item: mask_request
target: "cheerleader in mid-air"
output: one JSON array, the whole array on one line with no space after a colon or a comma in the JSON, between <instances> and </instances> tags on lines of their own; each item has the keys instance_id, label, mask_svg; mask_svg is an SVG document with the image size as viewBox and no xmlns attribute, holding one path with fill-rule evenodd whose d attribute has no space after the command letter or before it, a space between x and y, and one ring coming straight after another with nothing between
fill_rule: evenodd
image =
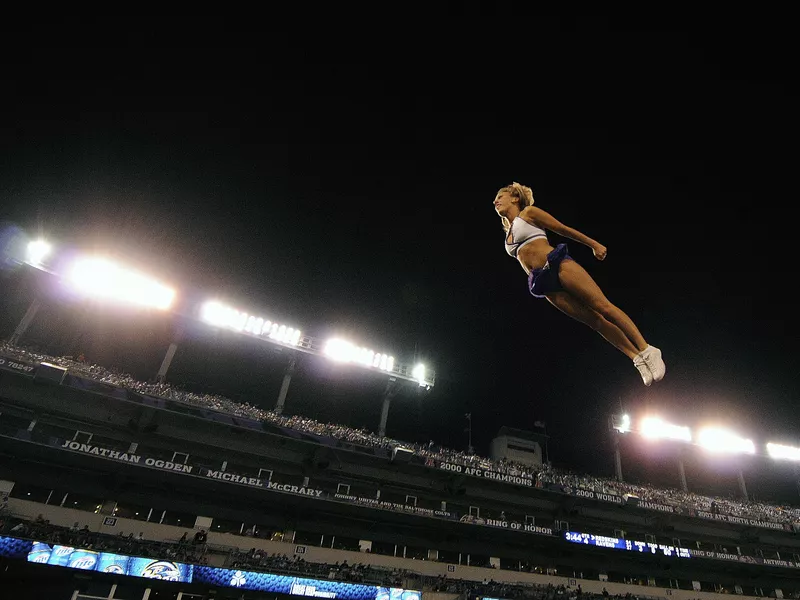
<instances>
[{"instance_id":1,"label":"cheerleader in mid-air","mask_svg":"<svg viewBox=\"0 0 800 600\"><path fill-rule=\"evenodd\" d=\"M531 188L515 182L498 190L494 202L495 210L501 218L506 235L505 246L507 253L518 260L528 275L529 290L536 298L544 298L567 315L589 326L632 360L646 386L663 379L666 369L660 350L648 344L632 320L619 308L610 302L586 270L569 256L567 245L562 243L553 248L548 241L547 230L590 247L595 257L601 261L606 258L607 248L580 232L563 224L547 212L535 206Z\"/></svg>"}]
</instances>

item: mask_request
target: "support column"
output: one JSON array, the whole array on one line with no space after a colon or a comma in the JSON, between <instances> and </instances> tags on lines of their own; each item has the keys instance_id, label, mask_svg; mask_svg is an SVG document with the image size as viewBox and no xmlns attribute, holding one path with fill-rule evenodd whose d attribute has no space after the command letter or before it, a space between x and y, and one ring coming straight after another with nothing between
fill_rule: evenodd
<instances>
[{"instance_id":1,"label":"support column","mask_svg":"<svg viewBox=\"0 0 800 600\"><path fill-rule=\"evenodd\" d=\"M383 395L383 402L378 435L381 437L385 436L389 410L391 400L396 393L398 388L397 379L394 377L390 377Z\"/></svg>"},{"instance_id":2,"label":"support column","mask_svg":"<svg viewBox=\"0 0 800 600\"><path fill-rule=\"evenodd\" d=\"M156 377L156 379L159 383L163 383L167 372L178 347L177 343L173 341L170 345L162 362Z\"/></svg>"},{"instance_id":3,"label":"support column","mask_svg":"<svg viewBox=\"0 0 800 600\"><path fill-rule=\"evenodd\" d=\"M682 455L678 460L678 465L680 482L682 491L688 492L688 487L686 477L684 464Z\"/></svg>"},{"instance_id":4,"label":"support column","mask_svg":"<svg viewBox=\"0 0 800 600\"><path fill-rule=\"evenodd\" d=\"M169 346L156 376L156 381L160 383L164 382L167 373L178 347L178 345L182 338L183 334L183 330L179 327L176 331L173 340Z\"/></svg>"},{"instance_id":5,"label":"support column","mask_svg":"<svg viewBox=\"0 0 800 600\"><path fill-rule=\"evenodd\" d=\"M796 462L794 465L794 475L796 487L799 495L800 493L800 468Z\"/></svg>"},{"instance_id":6,"label":"support column","mask_svg":"<svg viewBox=\"0 0 800 600\"><path fill-rule=\"evenodd\" d=\"M742 469L740 468L738 472L738 480L741 494L743 499L746 501L749 499L745 481Z\"/></svg>"},{"instance_id":7,"label":"support column","mask_svg":"<svg viewBox=\"0 0 800 600\"><path fill-rule=\"evenodd\" d=\"M296 356L292 355L289 361L282 383L276 405L274 411L275 413L280 415L283 411L288 390L296 364Z\"/></svg>"},{"instance_id":8,"label":"support column","mask_svg":"<svg viewBox=\"0 0 800 600\"><path fill-rule=\"evenodd\" d=\"M35 317L41 305L41 302L38 297L35 297L21 320L14 331L8 342L11 345L18 345L19 340L28 328Z\"/></svg>"},{"instance_id":9,"label":"support column","mask_svg":"<svg viewBox=\"0 0 800 600\"><path fill-rule=\"evenodd\" d=\"M615 432L613 433L614 447L615 471L616 479L620 482L624 482L622 470L621 455L619 445L619 434Z\"/></svg>"}]
</instances>

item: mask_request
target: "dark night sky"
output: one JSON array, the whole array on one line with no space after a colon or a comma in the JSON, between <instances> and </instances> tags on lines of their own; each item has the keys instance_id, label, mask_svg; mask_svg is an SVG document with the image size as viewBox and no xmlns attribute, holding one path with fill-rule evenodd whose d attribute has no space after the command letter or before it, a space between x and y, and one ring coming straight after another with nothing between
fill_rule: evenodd
<instances>
[{"instance_id":1,"label":"dark night sky","mask_svg":"<svg viewBox=\"0 0 800 600\"><path fill-rule=\"evenodd\" d=\"M507 18L499 28L464 8L448 25L386 32L386 27L279 32L177 33L144 28L95 36L18 32L13 61L3 74L5 108L0 123L0 218L64 244L103 248L184 290L219 295L237 306L298 325L314 337L339 332L410 363L415 354L436 367L438 384L427 394L403 393L393 400L388 435L465 449L464 412L473 413L473 443L482 455L501 425L531 428L535 420L547 421L553 461L560 465L609 475L613 469L605 420L622 405L635 414L656 408L665 417L694 426L708 420L734 425L757 440L800 440L798 351L793 257L798 125L796 80L787 33L779 25L750 19L621 22L609 19ZM528 294L524 272L503 250L501 225L491 206L495 191L515 179L533 187L538 206L608 246L608 259L600 264L585 247L570 243L571 253L640 327L648 341L662 348L668 368L667 379L647 390L629 361L593 332ZM170 339L176 319L110 310L95 312L49 304L26 340L64 353L82 351L95 361L152 377ZM257 344L191 327L169 375L173 382L273 406L286 360ZM290 388L287 411L376 430L383 381L306 359ZM2 336L8 336L31 299L21 273L4 273ZM653 480L672 478L670 460L631 446L625 467ZM701 461L688 475L698 486L715 480L710 465ZM762 494L791 479L781 472Z\"/></svg>"}]
</instances>

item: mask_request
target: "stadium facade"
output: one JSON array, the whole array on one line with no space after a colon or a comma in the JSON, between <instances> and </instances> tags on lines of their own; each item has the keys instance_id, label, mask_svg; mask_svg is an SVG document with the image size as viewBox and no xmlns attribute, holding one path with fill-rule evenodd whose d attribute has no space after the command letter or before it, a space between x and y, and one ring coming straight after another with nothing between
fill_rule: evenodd
<instances>
[{"instance_id":1,"label":"stadium facade","mask_svg":"<svg viewBox=\"0 0 800 600\"><path fill-rule=\"evenodd\" d=\"M303 595L371 600L370 594L421 594L427 597L488 596L494 585L514 596L549 585L587 594L634 595L639 597L716 598L720 592L755 597L795 597L800 590L800 542L791 523L749 518L658 503L595 489L548 483L534 471L497 469L495 463L432 457L394 443L368 445L237 414L142 393L97 380L80 371L9 355L0 357L0 487L8 496L1 535L5 582L56 580L68 588L115 585L142 591L159 579L164 593L219 597L275 597ZM93 547L64 546L30 536L55 531ZM192 562L173 560L185 534ZM54 562L58 546L79 553L65 563ZM149 545L150 563L136 562L138 544ZM342 565L362 565L358 582ZM102 562L111 570L97 571Z\"/></svg>"}]
</instances>

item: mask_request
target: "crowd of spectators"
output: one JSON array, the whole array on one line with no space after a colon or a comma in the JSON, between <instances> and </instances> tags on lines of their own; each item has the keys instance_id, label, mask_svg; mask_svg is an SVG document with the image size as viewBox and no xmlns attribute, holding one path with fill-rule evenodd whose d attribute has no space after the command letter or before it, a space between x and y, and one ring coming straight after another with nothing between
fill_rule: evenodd
<instances>
[{"instance_id":1,"label":"crowd of spectators","mask_svg":"<svg viewBox=\"0 0 800 600\"><path fill-rule=\"evenodd\" d=\"M260 549L225 549L221 547L215 551L227 553L225 568L246 570L389 587L411 586L415 589L456 593L470 600L481 597L490 597L514 600L645 600L646 596L616 596L583 594L579 584L576 588L550 585L500 583L490 579L479 581L426 576L407 570L360 563L350 564L346 560L332 564L310 562L297 555L290 556L284 553L270 554ZM158 541L145 539L142 534L120 532L115 535L90 531L88 525L81 526L77 522L70 527L55 526L40 515L32 520L7 515L0 517L0 534L47 543L148 558L159 558L200 565L208 564L206 542L203 536L185 534L177 541Z\"/></svg>"},{"instance_id":2,"label":"crowd of spectators","mask_svg":"<svg viewBox=\"0 0 800 600\"><path fill-rule=\"evenodd\" d=\"M81 526L77 521L70 528L54 525L40 514L33 520L6 514L0 516L0 534L52 544L102 552L109 552L137 557L169 559L180 562L203 565L208 564L209 549L205 530L198 530L191 536L185 533L177 541L158 541L145 539L143 534L126 533L109 534L91 531L88 525ZM403 587L405 577L415 577L409 571L359 563L349 564L346 560L332 564L305 561L301 556L276 553L270 554L254 547L247 551L239 548L219 547L210 550L225 555L225 567L340 581L393 587Z\"/></svg>"},{"instance_id":3,"label":"crowd of spectators","mask_svg":"<svg viewBox=\"0 0 800 600\"><path fill-rule=\"evenodd\" d=\"M379 435L366 430L333 423L324 423L298 415L287 416L244 402L238 402L216 394L195 393L164 382L143 382L127 374L89 362L83 357L59 357L4 343L0 346L0 354L30 363L48 362L67 368L73 374L147 395L273 424L311 434L369 447L392 448L400 446L411 450L432 465L437 461L469 466L534 480L540 486L554 484L565 487L621 496L632 494L645 501L671 506L681 511L704 511L778 523L800 528L800 508L789 506L746 501L732 498L706 496L676 489L623 483L613 479L572 473L547 466L537 468L505 460L496 460L442 447L431 441L424 443L410 443Z\"/></svg>"},{"instance_id":4,"label":"crowd of spectators","mask_svg":"<svg viewBox=\"0 0 800 600\"><path fill-rule=\"evenodd\" d=\"M441 576L425 583L432 591L457 594L468 600L475 600L481 598L499 598L511 600L640 600L655 599L661 597L633 595L629 593L622 595L613 595L604 589L602 593L592 593L584 592L580 584L576 586L570 586L547 584L526 584L497 582L491 579L486 579L480 582L460 579L451 579Z\"/></svg>"},{"instance_id":5,"label":"crowd of spectators","mask_svg":"<svg viewBox=\"0 0 800 600\"><path fill-rule=\"evenodd\" d=\"M81 526L76 522L70 528L54 525L40 515L32 521L6 515L0 518L0 534L39 541L52 545L62 545L96 551L109 552L147 558L166 558L177 561L198 564L207 564L206 546L186 543L184 538L175 542L147 540L140 531L137 535L130 531L127 535L121 531L116 534L108 534L90 531L88 525Z\"/></svg>"},{"instance_id":6,"label":"crowd of spectators","mask_svg":"<svg viewBox=\"0 0 800 600\"><path fill-rule=\"evenodd\" d=\"M647 484L635 484L620 482L613 479L573 473L544 465L537 478L539 485L553 484L623 497L630 494L644 501L672 507L679 512L693 510L784 524L795 527L800 521L800 508L788 505L770 504L740 499L703 495L671 488L657 487Z\"/></svg>"},{"instance_id":7,"label":"crowd of spectators","mask_svg":"<svg viewBox=\"0 0 800 600\"><path fill-rule=\"evenodd\" d=\"M278 553L270 554L256 548L252 548L248 551L238 550L231 554L226 564L227 568L235 568L253 571L264 571L277 574L299 576L305 577L384 586L401 586L403 577L409 574L404 571L379 567L361 563L349 564L346 560L332 564L308 562L298 555L289 556L285 554Z\"/></svg>"}]
</instances>

